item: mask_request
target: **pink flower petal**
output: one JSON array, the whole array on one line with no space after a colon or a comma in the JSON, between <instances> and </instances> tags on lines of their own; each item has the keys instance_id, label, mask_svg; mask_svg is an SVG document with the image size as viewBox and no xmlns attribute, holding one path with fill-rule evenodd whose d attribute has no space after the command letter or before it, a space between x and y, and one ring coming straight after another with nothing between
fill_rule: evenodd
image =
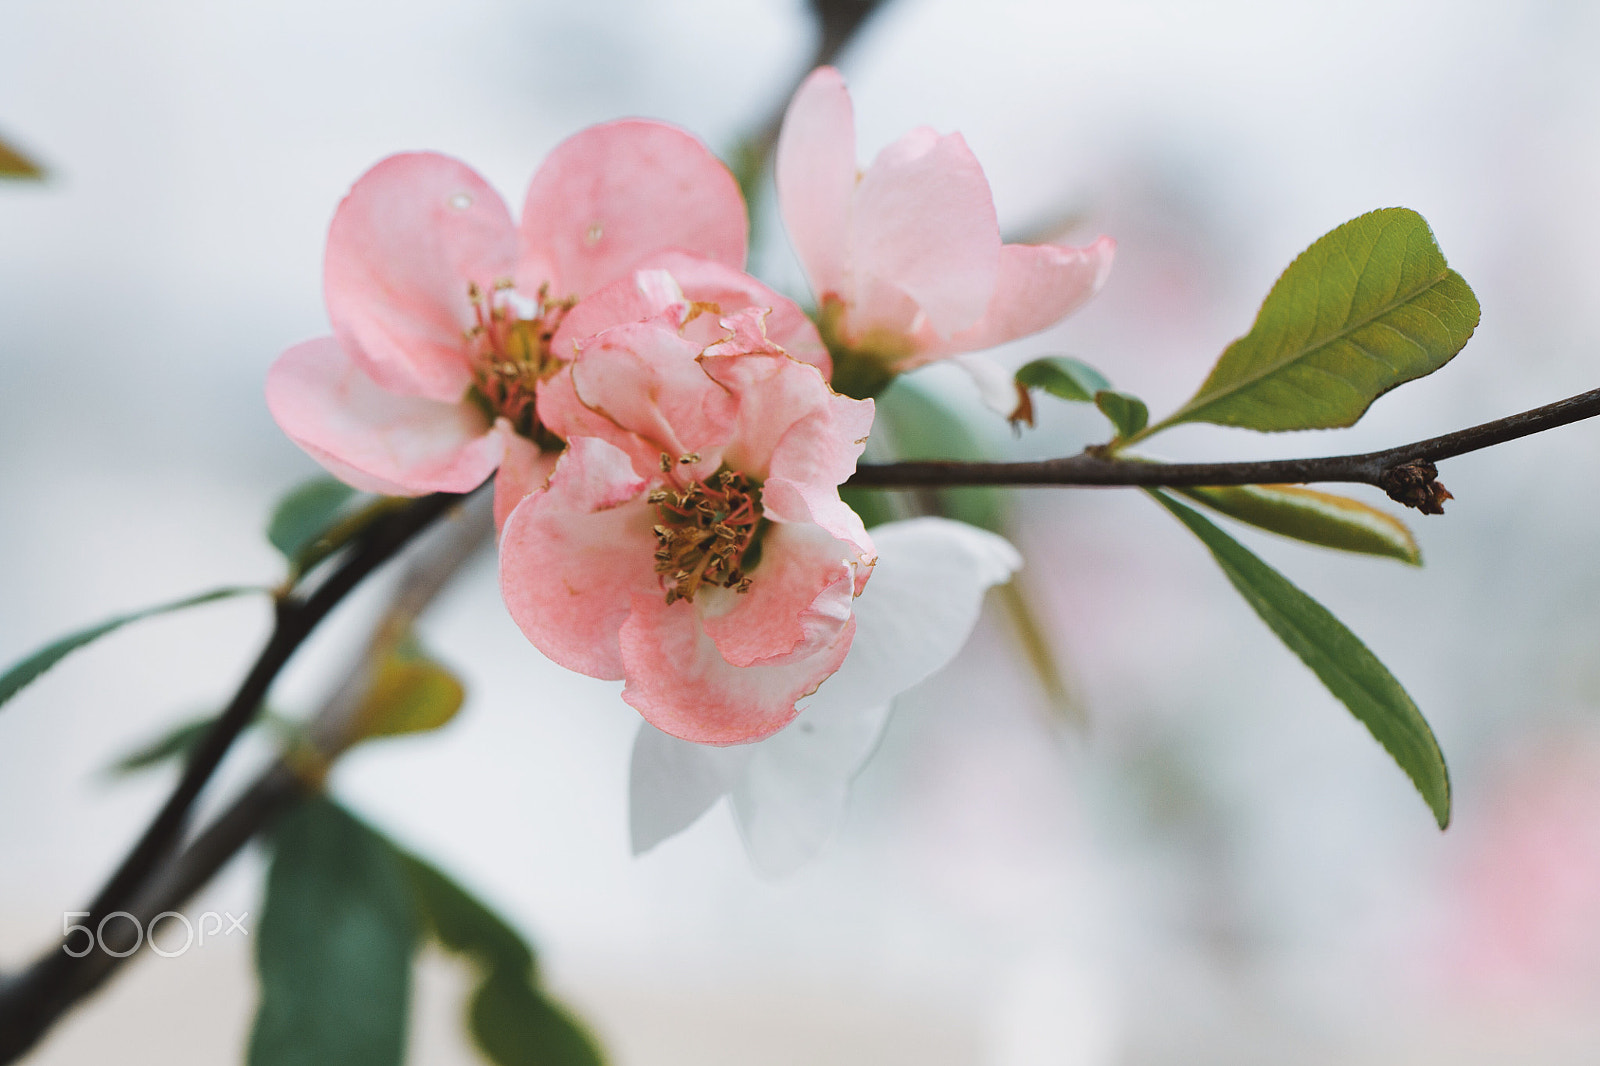
<instances>
[{"instance_id":1,"label":"pink flower petal","mask_svg":"<svg viewBox=\"0 0 1600 1066\"><path fill-rule=\"evenodd\" d=\"M972 326L986 311L996 283L1001 243L991 192L980 165L959 133L941 137L923 127L884 148L862 177L855 196L852 236L853 289L849 331L856 338L875 328L910 333L902 307L878 294L883 285L903 293L916 303L935 332L943 337Z\"/></svg>"},{"instance_id":2,"label":"pink flower petal","mask_svg":"<svg viewBox=\"0 0 1600 1066\"><path fill-rule=\"evenodd\" d=\"M790 521L812 521L836 538L855 546L863 562L870 564L875 557L874 545L859 516L840 498L837 487L853 473L874 419L872 403L830 394L828 411L796 423L775 447L763 491L763 506L772 518ZM864 584L870 571L863 567L857 571L857 593Z\"/></svg>"},{"instance_id":3,"label":"pink flower petal","mask_svg":"<svg viewBox=\"0 0 1600 1066\"><path fill-rule=\"evenodd\" d=\"M652 558L657 544L652 530L654 511L641 497L648 483L635 475L627 454L602 440L581 437L571 440L545 487L526 497L506 519L500 542L500 579L503 598L514 621L535 646L557 664L600 679L621 679L625 674L618 634L638 598L665 603Z\"/></svg>"},{"instance_id":4,"label":"pink flower petal","mask_svg":"<svg viewBox=\"0 0 1600 1066\"><path fill-rule=\"evenodd\" d=\"M776 148L775 178L783 221L809 278L819 305L828 293L844 294L852 199L858 182L852 105L841 74L831 67L820 67L807 77L789 104Z\"/></svg>"},{"instance_id":5,"label":"pink flower petal","mask_svg":"<svg viewBox=\"0 0 1600 1066\"><path fill-rule=\"evenodd\" d=\"M418 495L434 491L465 492L477 487L494 472L505 450L505 435L492 430L488 419L471 403L449 403L391 392L376 383L333 337L309 341L288 349L269 369L266 384L266 402L279 427L293 440L337 476L360 489L391 495Z\"/></svg>"},{"instance_id":6,"label":"pink flower petal","mask_svg":"<svg viewBox=\"0 0 1600 1066\"><path fill-rule=\"evenodd\" d=\"M512 510L530 493L544 487L557 462L558 453L544 451L532 441L511 430L509 425L503 418L496 426L505 434L506 452L495 477L494 520L497 532L502 529Z\"/></svg>"},{"instance_id":7,"label":"pink flower petal","mask_svg":"<svg viewBox=\"0 0 1600 1066\"><path fill-rule=\"evenodd\" d=\"M511 277L517 261L517 236L504 202L477 173L456 160L429 152L390 156L361 177L338 208L329 233L324 266L325 297L335 334L373 379L392 392L446 401L459 399L472 381L462 332L473 320L468 293L469 281L487 289L497 280Z\"/></svg>"},{"instance_id":8,"label":"pink flower petal","mask_svg":"<svg viewBox=\"0 0 1600 1066\"><path fill-rule=\"evenodd\" d=\"M701 592L702 623L723 658L734 666L779 665L811 657L832 645L850 619L854 597L856 551L812 524L772 523L761 545L761 561L750 574L751 586L745 594L722 589Z\"/></svg>"},{"instance_id":9,"label":"pink flower petal","mask_svg":"<svg viewBox=\"0 0 1600 1066\"><path fill-rule=\"evenodd\" d=\"M949 354L981 350L1036 333L1051 326L1082 305L1102 287L1109 273L1116 242L1105 235L1086 247L1010 245L1002 247L998 278L986 313L975 325L944 339L928 327L917 335L918 355L907 363L907 369Z\"/></svg>"},{"instance_id":10,"label":"pink flower petal","mask_svg":"<svg viewBox=\"0 0 1600 1066\"><path fill-rule=\"evenodd\" d=\"M620 643L627 679L622 697L653 725L671 735L699 743L724 745L756 741L779 730L795 716L795 701L815 690L843 661L854 633L854 620L845 625L834 643L813 656L782 665L736 667L726 661L700 623L696 605L680 600L669 606L658 592L635 594L633 612L621 630Z\"/></svg>"},{"instance_id":11,"label":"pink flower petal","mask_svg":"<svg viewBox=\"0 0 1600 1066\"><path fill-rule=\"evenodd\" d=\"M530 293L542 282L551 282L553 296L585 296L629 271L648 256L675 248L740 269L744 264L747 224L744 202L732 174L701 142L681 129L659 122L627 120L591 127L564 141L548 156L530 184L520 227L528 253L517 275Z\"/></svg>"},{"instance_id":12,"label":"pink flower petal","mask_svg":"<svg viewBox=\"0 0 1600 1066\"><path fill-rule=\"evenodd\" d=\"M540 411L555 434L568 437L585 433L600 437L629 453L640 477L658 473L663 453L674 463L686 456L699 456L695 461L673 466L678 475L691 480L706 477L720 466L733 419L732 400L725 390L703 372L697 360L700 347L659 324L645 323L617 327L593 337L574 363L557 377L570 377L572 392L559 385L541 386Z\"/></svg>"},{"instance_id":13,"label":"pink flower petal","mask_svg":"<svg viewBox=\"0 0 1600 1066\"><path fill-rule=\"evenodd\" d=\"M586 297L566 316L552 341L552 351L560 358L573 359L581 342L605 329L650 319L663 312L665 294L646 284L649 273L664 272L677 285L677 297L683 301L714 306L714 311L703 313L685 327L684 335L704 346L721 340L725 333L719 326L719 318L751 309L768 311L765 324L771 341L799 361L817 366L826 378L831 375L831 359L816 329L799 305L772 290L749 275L717 262L683 253L670 252L648 258L634 274L617 280Z\"/></svg>"}]
</instances>

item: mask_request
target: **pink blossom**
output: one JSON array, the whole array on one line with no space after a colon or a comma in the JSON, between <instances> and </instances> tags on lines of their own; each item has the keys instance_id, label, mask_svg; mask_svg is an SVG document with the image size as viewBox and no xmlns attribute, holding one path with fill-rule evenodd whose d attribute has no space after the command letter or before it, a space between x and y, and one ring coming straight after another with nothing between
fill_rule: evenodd
<instances>
[{"instance_id":1,"label":"pink blossom","mask_svg":"<svg viewBox=\"0 0 1600 1066\"><path fill-rule=\"evenodd\" d=\"M500 518L549 470L551 460L541 452L557 444L537 419L536 385L561 367L553 339L573 305L651 257L671 253L700 262L702 273L741 276L747 235L744 205L733 178L699 141L679 129L650 121L623 121L589 128L564 142L546 159L529 186L519 226L486 180L457 160L429 152L392 155L362 176L336 211L325 252L324 293L334 334L289 348L269 370L266 393L272 414L285 433L337 476L360 489L398 495L470 491L505 464L496 495Z\"/></svg>"},{"instance_id":2,"label":"pink blossom","mask_svg":"<svg viewBox=\"0 0 1600 1066\"><path fill-rule=\"evenodd\" d=\"M575 361L540 388L539 417L569 444L546 484L526 497L505 522L500 548L502 593L513 618L533 643L555 662L593 677L627 680L622 696L659 729L684 739L711 744L742 743L772 734L795 716L795 703L840 667L854 635L853 600L866 581L874 549L860 520L839 498L837 488L851 473L872 424L873 404L834 395L817 366L797 361L765 335L763 309L722 318L710 346L694 336L707 327L703 308L683 300L650 320L613 326L577 346ZM671 294L671 275L646 271L638 278L641 291Z\"/></svg>"},{"instance_id":3,"label":"pink blossom","mask_svg":"<svg viewBox=\"0 0 1600 1066\"><path fill-rule=\"evenodd\" d=\"M857 396L875 393L894 375L941 358L989 348L1045 329L1082 304L1104 284L1115 244L1106 236L1083 248L1002 243L991 193L980 165L959 133L942 136L923 126L885 147L864 173L856 168L853 108L840 73L825 66L811 73L790 103L777 147L776 180L783 217L818 302L823 331L838 361L834 385Z\"/></svg>"}]
</instances>

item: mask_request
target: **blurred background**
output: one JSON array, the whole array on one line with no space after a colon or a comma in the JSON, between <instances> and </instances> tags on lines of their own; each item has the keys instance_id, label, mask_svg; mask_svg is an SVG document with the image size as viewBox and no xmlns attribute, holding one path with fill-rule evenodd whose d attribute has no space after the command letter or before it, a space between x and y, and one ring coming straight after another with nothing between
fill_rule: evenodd
<instances>
[{"instance_id":1,"label":"blurred background","mask_svg":"<svg viewBox=\"0 0 1600 1066\"><path fill-rule=\"evenodd\" d=\"M779 884L752 875L725 809L639 860L627 852L626 771L636 717L607 685L546 663L506 618L486 559L427 618L428 642L470 682L468 709L440 735L370 744L340 765L333 790L377 825L455 873L534 937L550 984L590 1020L622 1066L833 1063L1013 1065L1591 1063L1600 1055L1600 505L1600 426L1580 425L1445 463L1449 515L1412 519L1428 565L1422 570L1239 534L1342 618L1394 669L1434 724L1455 774L1456 823L1443 835L1385 754L1235 596L1198 544L1135 492L1032 490L1015 495L1011 531L1073 699L1065 714L1045 696L998 604L954 667L905 697L825 857ZM780 103L813 52L815 30L802 0L253 2L14 0L0 8L0 135L44 163L49 181L0 185L0 661L99 617L221 583L277 581L281 564L260 533L275 498L316 469L270 422L260 394L266 366L289 344L327 331L319 269L328 218L351 181L384 154L431 147L470 161L514 204L546 151L583 125L629 114L672 120L728 152ZM1006 229L1118 238L1118 261L1102 296L1060 327L1002 354L1076 354L1163 413L1187 397L1295 253L1335 224L1380 205L1417 208L1484 305L1477 337L1445 371L1382 399L1354 431L1272 437L1194 426L1161 437L1168 458L1326 454L1390 445L1475 423L1594 387L1599 339L1600 11L1588 4L1375 0L1327 5L891 0L840 58L856 100L861 159L918 123L963 132L986 167ZM29 960L87 898L171 786L161 774L113 783L105 766L171 724L219 704L266 632L267 607L242 601L150 622L85 650L0 713L0 970ZM175 959L144 957L57 1030L29 1062L217 1063L239 1058L254 1006L249 942L235 934ZM1014 440L936 369L923 384L961 405L997 451L1029 458L1070 452L1106 435L1095 413L1044 404L1040 428ZM430 955L419 973L412 1062L471 1063L458 1023L465 972ZM249 853L189 908L259 912L261 856ZM769 205L755 269L802 298L803 283ZM305 708L318 695L317 650L282 685L283 707ZM223 776L236 782L265 756L247 745Z\"/></svg>"}]
</instances>

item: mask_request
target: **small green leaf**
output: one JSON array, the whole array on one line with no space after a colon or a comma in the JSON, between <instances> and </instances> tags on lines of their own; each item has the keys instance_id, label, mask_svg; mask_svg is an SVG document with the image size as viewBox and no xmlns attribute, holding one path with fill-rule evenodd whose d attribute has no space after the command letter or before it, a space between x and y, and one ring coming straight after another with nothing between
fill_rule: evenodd
<instances>
[{"instance_id":1,"label":"small green leaf","mask_svg":"<svg viewBox=\"0 0 1600 1066\"><path fill-rule=\"evenodd\" d=\"M902 459L941 459L979 460L990 458L979 441L971 434L958 412L928 392L901 376L877 400L879 417L883 419L896 457ZM935 498L943 515L992 531L999 532L1004 522L1004 500L997 490L988 488L939 489Z\"/></svg>"},{"instance_id":2,"label":"small green leaf","mask_svg":"<svg viewBox=\"0 0 1600 1066\"><path fill-rule=\"evenodd\" d=\"M124 776L160 765L169 761L185 759L215 721L214 715L180 724L158 738L120 758L108 768L107 772L115 776Z\"/></svg>"},{"instance_id":3,"label":"small green leaf","mask_svg":"<svg viewBox=\"0 0 1600 1066\"><path fill-rule=\"evenodd\" d=\"M1094 402L1099 409L1113 424L1117 431L1118 438L1125 440L1139 433L1145 426L1148 420L1148 410L1145 403L1130 394L1108 389L1095 393Z\"/></svg>"},{"instance_id":4,"label":"small green leaf","mask_svg":"<svg viewBox=\"0 0 1600 1066\"><path fill-rule=\"evenodd\" d=\"M269 522L267 536L270 542L292 563L306 551L338 518L357 491L351 486L328 476L318 476L296 486L276 506Z\"/></svg>"},{"instance_id":5,"label":"small green leaf","mask_svg":"<svg viewBox=\"0 0 1600 1066\"><path fill-rule=\"evenodd\" d=\"M418 936L417 914L407 870L387 842L325 797L314 795L284 815L273 833L273 855L260 927L255 932L261 999L248 1049L248 1066L400 1066L405 1056L412 959Z\"/></svg>"},{"instance_id":6,"label":"small green leaf","mask_svg":"<svg viewBox=\"0 0 1600 1066\"><path fill-rule=\"evenodd\" d=\"M427 658L412 654L397 653L389 657L380 667L355 716L355 733L364 738L399 735L437 730L454 718L464 700L465 690L459 679L445 667Z\"/></svg>"},{"instance_id":7,"label":"small green leaf","mask_svg":"<svg viewBox=\"0 0 1600 1066\"><path fill-rule=\"evenodd\" d=\"M470 958L481 978L469 1005L469 1026L479 1047L496 1066L601 1066L605 1060L594 1037L572 1015L540 992L534 952L516 930L444 873L422 859L396 848L411 878L419 909L431 930L445 949Z\"/></svg>"},{"instance_id":8,"label":"small green leaf","mask_svg":"<svg viewBox=\"0 0 1600 1066\"><path fill-rule=\"evenodd\" d=\"M3 140L0 140L0 177L29 180L40 180L45 176L43 168L20 151Z\"/></svg>"},{"instance_id":9,"label":"small green leaf","mask_svg":"<svg viewBox=\"0 0 1600 1066\"><path fill-rule=\"evenodd\" d=\"M1267 431L1344 427L1356 422L1378 396L1401 384L1437 370L1465 346L1479 320L1479 304L1464 280L1449 268L1422 216L1399 207L1364 214L1318 239L1287 268L1267 296L1250 331L1227 348L1198 392L1179 410L1141 436L1179 423L1200 421Z\"/></svg>"},{"instance_id":10,"label":"small green leaf","mask_svg":"<svg viewBox=\"0 0 1600 1066\"><path fill-rule=\"evenodd\" d=\"M222 588L168 603L121 615L61 638L16 664L0 676L0 705L4 704L68 654L130 623L154 616L237 596L268 591L258 587L245 586Z\"/></svg>"},{"instance_id":11,"label":"small green leaf","mask_svg":"<svg viewBox=\"0 0 1600 1066\"><path fill-rule=\"evenodd\" d=\"M1281 640L1367 728L1408 775L1432 811L1441 830L1449 824L1451 800L1448 771L1437 741L1426 721L1402 686L1365 645L1325 608L1197 512L1160 491L1149 492L1205 544L1235 588Z\"/></svg>"},{"instance_id":12,"label":"small green leaf","mask_svg":"<svg viewBox=\"0 0 1600 1066\"><path fill-rule=\"evenodd\" d=\"M1025 387L1041 389L1053 396L1066 401L1088 403L1093 402L1096 393L1111 389L1111 384L1098 370L1075 358L1063 356L1051 356L1035 360L1019 368L1015 376L1017 383Z\"/></svg>"},{"instance_id":13,"label":"small green leaf","mask_svg":"<svg viewBox=\"0 0 1600 1066\"><path fill-rule=\"evenodd\" d=\"M1420 567L1421 555L1413 535L1403 522L1384 512L1354 499L1290 485L1250 485L1183 488L1173 490L1225 515L1280 535L1334 549L1390 557Z\"/></svg>"}]
</instances>

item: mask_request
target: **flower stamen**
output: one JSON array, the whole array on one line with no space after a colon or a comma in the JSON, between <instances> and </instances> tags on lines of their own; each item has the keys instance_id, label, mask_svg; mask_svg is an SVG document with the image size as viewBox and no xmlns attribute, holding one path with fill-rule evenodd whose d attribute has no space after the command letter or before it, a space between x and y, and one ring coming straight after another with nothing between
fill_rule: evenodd
<instances>
[{"instance_id":1,"label":"flower stamen","mask_svg":"<svg viewBox=\"0 0 1600 1066\"><path fill-rule=\"evenodd\" d=\"M744 475L724 469L710 478L679 488L657 487L646 498L657 510L659 522L652 528L656 536L655 571L664 577L666 602L691 601L703 586L730 588L742 594L752 586L741 565L763 522L755 486Z\"/></svg>"},{"instance_id":2,"label":"flower stamen","mask_svg":"<svg viewBox=\"0 0 1600 1066\"><path fill-rule=\"evenodd\" d=\"M539 441L542 430L536 416L536 390L538 382L552 375L561 365L551 352L551 341L575 299L550 300L548 285L541 286L534 301L518 294L511 279L499 279L487 294L477 283L468 283L468 296L474 310L474 323L464 331L477 391L492 416L507 418L521 435Z\"/></svg>"}]
</instances>

